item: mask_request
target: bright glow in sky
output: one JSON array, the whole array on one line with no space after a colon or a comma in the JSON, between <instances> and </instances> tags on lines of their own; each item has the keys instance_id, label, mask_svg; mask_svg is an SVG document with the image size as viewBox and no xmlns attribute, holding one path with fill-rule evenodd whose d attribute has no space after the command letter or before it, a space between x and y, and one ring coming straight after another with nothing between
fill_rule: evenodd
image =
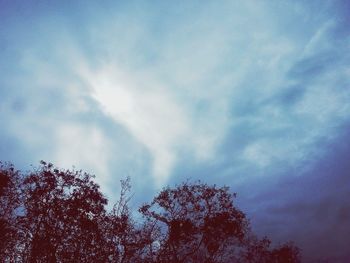
<instances>
[{"instance_id":1,"label":"bright glow in sky","mask_svg":"<svg viewBox=\"0 0 350 263\"><path fill-rule=\"evenodd\" d=\"M350 65L349 4L345 1L108 1L103 4L81 1L24 1L0 0L0 159L25 168L43 159L65 168L75 166L95 174L105 193L113 200L120 179L130 175L136 192L135 201L149 199L160 187L190 178L231 186L239 195L239 201L259 233L270 235L278 240L293 239L303 247L307 259L327 246L329 251L323 253L334 262L350 257L343 244L350 242L350 208L343 198L350 193L350 178L347 162L349 151L350 91ZM319 221L318 211L323 210L334 215L310 228L308 237L303 236L304 221ZM317 243L320 239L333 235L334 239ZM290 224L287 229L280 230L287 220ZM339 190L339 182L347 187ZM322 226L322 234L315 229Z\"/></svg>"}]
</instances>

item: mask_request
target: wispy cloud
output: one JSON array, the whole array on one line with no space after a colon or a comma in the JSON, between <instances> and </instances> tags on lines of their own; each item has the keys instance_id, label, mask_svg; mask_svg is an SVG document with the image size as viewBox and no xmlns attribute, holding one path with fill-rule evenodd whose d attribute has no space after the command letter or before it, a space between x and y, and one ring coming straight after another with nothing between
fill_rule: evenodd
<instances>
[{"instance_id":1,"label":"wispy cloud","mask_svg":"<svg viewBox=\"0 0 350 263\"><path fill-rule=\"evenodd\" d=\"M174 7L167 15L147 8L143 11L132 5L120 7L123 11L110 11L104 16L99 8L89 22L84 14L77 18L58 16L57 22L50 17L46 26L37 23L49 18L42 16L33 20L34 28L30 38L30 45L18 45L16 62L8 58L8 64L18 63L22 71L20 80L13 78L4 78L8 85L25 87L25 100L34 105L29 108L35 118L40 110L45 120L49 114L63 113L59 125L66 126L65 121L75 114L89 114L89 96L99 104L94 106L96 110L100 109L118 124L124 126L136 140L147 148L153 159L153 174L159 186L166 182L183 153L191 155L197 160L215 158L217 149L225 139L230 138L233 147L241 147L241 158L230 157L241 163L245 161L259 169L274 166L279 159L297 163L314 151L311 145L318 140L332 133L332 128L348 118L349 106L349 92L345 87L348 76L346 49L347 38L340 42L331 38L338 25L336 19L321 13L315 18L310 17L308 11L310 7L295 3L276 4L248 3L238 5L226 2L221 5L189 5L185 7ZM79 32L67 27L73 22L80 19L86 23ZM245 131L249 137L244 145L236 139L248 126L255 130ZM62 104L52 107L51 99L43 99L42 94L55 97ZM285 24L295 18L301 19L290 26L290 31L285 31ZM37 138L28 130L21 138ZM37 39L41 30L47 33L43 39ZM17 91L10 91L12 97L21 98ZM171 15L180 12L181 20ZM302 24L309 26L297 32ZM25 110L26 119L33 120ZM22 40L19 36L10 36L15 39ZM24 130L16 127L13 132ZM86 9L87 14L91 14L91 10ZM37 113L32 111L38 106ZM281 14L276 17L277 10Z\"/></svg>"}]
</instances>

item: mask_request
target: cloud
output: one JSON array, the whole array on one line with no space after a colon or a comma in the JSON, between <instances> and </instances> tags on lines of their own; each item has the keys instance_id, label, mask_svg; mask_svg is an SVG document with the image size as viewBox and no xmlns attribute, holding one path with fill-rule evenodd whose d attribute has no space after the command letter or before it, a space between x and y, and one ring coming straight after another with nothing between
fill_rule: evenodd
<instances>
[{"instance_id":1,"label":"cloud","mask_svg":"<svg viewBox=\"0 0 350 263\"><path fill-rule=\"evenodd\" d=\"M328 143L323 142L323 146L331 149L328 153L314 163L311 170L305 171L296 170L294 174L286 174L273 180L272 186L262 187L260 192L256 192L252 195L250 200L244 203L252 208L253 213L252 222L255 229L262 235L269 234L275 242L283 242L287 238L293 240L302 248L305 262L314 262L318 259L328 259L332 262L345 262L350 257L346 247L349 237L349 206L346 201L349 194L349 178L348 173L349 169L348 158L349 154L348 135L347 131L349 127L348 124L342 127L339 137ZM256 203L260 205L251 205ZM261 184L263 180L259 180Z\"/></svg>"},{"instance_id":2,"label":"cloud","mask_svg":"<svg viewBox=\"0 0 350 263\"><path fill-rule=\"evenodd\" d=\"M342 42L331 34L338 28L338 20L321 11L317 17L311 17L309 13L314 4L305 5L289 2L283 4L251 3L237 4L226 2L221 5L202 5L194 4L174 7L166 13L143 4L141 8L131 5L124 5L103 15L105 7L96 7L94 16L91 10L85 8L76 18L50 9L50 16L40 13L37 19L25 11L34 28L25 35L29 40L27 46L20 44L21 36L2 31L6 43L17 42L13 49L8 49L4 52L11 67L17 63L17 70L4 80L7 87L28 86L22 95L3 89L11 97L13 109L25 111L28 122L38 117L38 111L44 112L42 120L49 114L53 117L62 111L62 127L71 116L89 114L89 107L106 114L111 120L124 128L142 145L147 148L153 159L153 174L159 186L167 182L176 166L180 165L183 156L188 156L191 160L204 162L217 156L217 150L225 139L242 157L237 159L228 152L221 153L236 166L256 166L257 171L273 168L282 160L297 164L312 156L316 151L311 145L332 133L332 128L348 118L349 94L345 87L348 76L345 38ZM29 130L24 134L16 135L29 141L38 138ZM79 31L74 27L70 27L75 20L86 23ZM19 31L25 31L16 21L8 20ZM52 105L52 100L45 97L55 97L58 105ZM43 120L43 129L47 129L48 123ZM326 10L329 6L325 4L319 10ZM181 19L176 18L175 12L180 12ZM307 25L299 31L301 22ZM22 131L19 127L14 129L14 133ZM246 135L245 144L240 140ZM46 34L39 38L42 31ZM12 60L10 54L16 54Z\"/></svg>"},{"instance_id":3,"label":"cloud","mask_svg":"<svg viewBox=\"0 0 350 263\"><path fill-rule=\"evenodd\" d=\"M183 94L180 92L172 92L164 83L158 83L156 78L152 77L153 72L140 73L136 72L132 74L115 67L109 66L97 72L84 72L82 76L86 83L93 88L92 96L101 106L103 111L115 121L123 126L142 144L149 150L153 157L153 172L158 186L163 185L167 180L176 162L180 149L187 149L194 152L195 156L204 160L214 155L214 144L220 132L216 129L212 130L203 123L196 123L189 113L190 109L175 97Z\"/></svg>"},{"instance_id":4,"label":"cloud","mask_svg":"<svg viewBox=\"0 0 350 263\"><path fill-rule=\"evenodd\" d=\"M171 169L174 164L175 156L171 148L179 137L184 137L189 130L186 116L182 111L171 99L167 92L159 88L155 87L154 83L147 82L141 86L136 83L132 83L132 76L120 73L117 69L103 69L99 72L85 74L85 78L90 86L94 89L93 96L101 105L104 111L108 114L117 122L123 125L134 135L137 140L149 149L154 158L154 173L157 180L163 183L166 176L168 176Z\"/></svg>"},{"instance_id":5,"label":"cloud","mask_svg":"<svg viewBox=\"0 0 350 263\"><path fill-rule=\"evenodd\" d=\"M55 161L55 164L61 167L70 167L73 161L77 167L84 167L85 170L90 171L99 175L99 182L104 185L108 182L106 177L109 173L108 168L108 161L110 154L109 143L101 131L96 127L87 126L71 123L73 124L67 124L67 123L57 128L55 139L55 144L53 148L54 155L52 159Z\"/></svg>"}]
</instances>

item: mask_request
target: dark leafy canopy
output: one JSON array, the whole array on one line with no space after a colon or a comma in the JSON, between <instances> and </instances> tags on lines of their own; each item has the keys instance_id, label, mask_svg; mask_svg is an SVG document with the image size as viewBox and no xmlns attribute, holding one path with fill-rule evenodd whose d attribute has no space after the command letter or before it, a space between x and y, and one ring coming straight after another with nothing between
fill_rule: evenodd
<instances>
[{"instance_id":1,"label":"dark leafy canopy","mask_svg":"<svg viewBox=\"0 0 350 263\"><path fill-rule=\"evenodd\" d=\"M209 186L200 182L194 183L184 183L174 188L165 188L148 204L144 204L139 210L145 219L140 223L132 220L128 205L130 188L130 178L121 182L121 192L119 200L108 213L106 209L107 201L94 181L92 176L81 171L57 169L51 163L41 162L41 166L33 171L25 174L19 172L10 164L0 164L0 262L160 262L205 262L209 263L230 262L270 262L274 263L285 262L300 262L299 250L290 242L275 248L270 248L270 241L266 238L259 240L252 232L249 226L249 222L243 213L234 206L234 196L226 187Z\"/></svg>"},{"instance_id":2,"label":"dark leafy canopy","mask_svg":"<svg viewBox=\"0 0 350 263\"><path fill-rule=\"evenodd\" d=\"M91 176L80 171L59 170L55 168L50 164L43 163L40 169L28 175L23 181L22 187L25 201L23 205L25 216L21 218L20 222L22 229L29 237L22 241L24 253L24 259L30 262L35 262L39 261L48 262L64 261L71 262L78 258L80 262L87 262L91 256L95 256L105 260L106 241L101 234L102 231L100 222L104 220L105 214L104 206L108 203L99 190L99 186L91 180Z\"/></svg>"},{"instance_id":3,"label":"dark leafy canopy","mask_svg":"<svg viewBox=\"0 0 350 263\"><path fill-rule=\"evenodd\" d=\"M209 186L199 182L194 184L185 183L175 188L166 188L149 204L144 204L139 210L147 220L158 226L162 231L158 238L159 246L156 256L156 262L205 262L210 263L223 262L264 262L268 263L279 262L299 262L299 250L290 243L281 246L275 249L270 249L270 241L266 238L260 240L252 234L248 221L244 214L234 206L233 198L237 195L230 193L228 187Z\"/></svg>"},{"instance_id":4,"label":"dark leafy canopy","mask_svg":"<svg viewBox=\"0 0 350 263\"><path fill-rule=\"evenodd\" d=\"M192 185L185 183L174 189L166 188L155 198L151 204L144 205L140 208L140 212L149 220L161 225L160 228L164 230L160 241L159 261L168 262L233 262L233 257L236 261L236 254L234 250L242 246L248 227L248 223L243 213L235 208L232 201L232 195L228 192L228 188L221 188L211 187L200 183Z\"/></svg>"},{"instance_id":5,"label":"dark leafy canopy","mask_svg":"<svg viewBox=\"0 0 350 263\"><path fill-rule=\"evenodd\" d=\"M15 245L19 239L19 233L17 227L17 216L18 212L17 210L20 206L21 202L20 187L20 180L19 171L16 171L12 164L2 164L0 161L0 260L2 263L4 258L9 258L12 250Z\"/></svg>"}]
</instances>

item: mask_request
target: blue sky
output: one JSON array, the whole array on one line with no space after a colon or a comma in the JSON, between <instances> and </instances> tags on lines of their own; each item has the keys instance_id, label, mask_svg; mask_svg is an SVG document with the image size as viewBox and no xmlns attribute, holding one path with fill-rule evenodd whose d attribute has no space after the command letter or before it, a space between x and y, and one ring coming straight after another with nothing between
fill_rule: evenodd
<instances>
[{"instance_id":1,"label":"blue sky","mask_svg":"<svg viewBox=\"0 0 350 263\"><path fill-rule=\"evenodd\" d=\"M135 207L139 202L149 200L163 186L178 183L189 178L212 183L229 185L238 195L237 203L251 219L254 229L261 235L267 235L278 242L293 239L303 249L306 260L311 260L314 254L341 262L350 257L346 244L350 242L350 207L347 197L350 192L349 156L350 94L350 5L345 1L104 1L103 5L95 1L20 1L0 0L0 160L12 162L22 169L28 169L30 164L37 165L39 160L44 159L64 168L77 167L94 174L106 195L115 200L120 178L132 177Z\"/></svg>"}]
</instances>

